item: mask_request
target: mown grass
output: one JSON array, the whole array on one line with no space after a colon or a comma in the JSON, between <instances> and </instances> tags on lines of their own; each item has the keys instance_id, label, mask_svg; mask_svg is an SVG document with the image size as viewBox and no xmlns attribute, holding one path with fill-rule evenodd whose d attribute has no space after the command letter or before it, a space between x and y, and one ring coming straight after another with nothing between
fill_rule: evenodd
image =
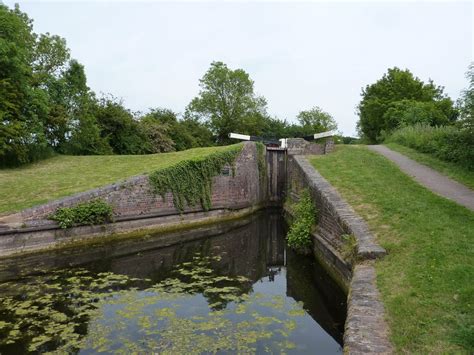
<instances>
[{"instance_id":1,"label":"mown grass","mask_svg":"<svg viewBox=\"0 0 474 355\"><path fill-rule=\"evenodd\" d=\"M457 164L440 160L432 155L419 152L413 149L394 143L385 143L386 146L393 150L403 154L412 159L422 164L426 165L455 180L463 184L472 189L474 189L474 171L471 171Z\"/></svg>"},{"instance_id":2,"label":"mown grass","mask_svg":"<svg viewBox=\"0 0 474 355\"><path fill-rule=\"evenodd\" d=\"M145 155L78 156L67 156L61 155L20 168L8 169L0 169L0 214L17 211L52 200L109 184L132 176L146 173L175 164L182 160L199 158L214 152L229 148L227 147L208 147L204 148L197 148L179 152Z\"/></svg>"},{"instance_id":3,"label":"mown grass","mask_svg":"<svg viewBox=\"0 0 474 355\"><path fill-rule=\"evenodd\" d=\"M382 156L361 146L341 146L334 153L324 156L312 157L311 161L318 171L332 183L342 195L366 221L379 242L389 252L386 257L376 263L377 281L384 302L391 331L391 339L398 353L474 353L474 311L474 212L432 193L401 172L395 165Z\"/></svg>"}]
</instances>

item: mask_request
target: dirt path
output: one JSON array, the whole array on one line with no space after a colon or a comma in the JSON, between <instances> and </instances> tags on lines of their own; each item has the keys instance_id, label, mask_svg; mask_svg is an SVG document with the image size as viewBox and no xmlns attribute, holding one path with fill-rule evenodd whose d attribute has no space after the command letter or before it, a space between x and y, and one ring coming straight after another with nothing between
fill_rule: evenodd
<instances>
[{"instance_id":1,"label":"dirt path","mask_svg":"<svg viewBox=\"0 0 474 355\"><path fill-rule=\"evenodd\" d=\"M436 171L409 158L382 145L374 145L372 146L368 146L368 148L383 155L398 165L401 170L413 178L422 185L439 195L452 200L474 211L474 191Z\"/></svg>"}]
</instances>

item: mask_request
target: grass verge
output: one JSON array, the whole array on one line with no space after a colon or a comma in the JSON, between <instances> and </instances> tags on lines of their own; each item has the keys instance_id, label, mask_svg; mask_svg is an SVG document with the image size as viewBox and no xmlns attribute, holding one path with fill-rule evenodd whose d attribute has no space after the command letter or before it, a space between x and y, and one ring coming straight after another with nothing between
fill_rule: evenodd
<instances>
[{"instance_id":1,"label":"grass verge","mask_svg":"<svg viewBox=\"0 0 474 355\"><path fill-rule=\"evenodd\" d=\"M179 152L144 155L80 156L69 156L61 155L23 167L10 169L0 169L0 214L17 211L59 198L102 186L136 175L144 174L173 165L183 160L201 158L214 152L229 149L229 145L225 147L215 147L197 148Z\"/></svg>"},{"instance_id":2,"label":"grass verge","mask_svg":"<svg viewBox=\"0 0 474 355\"><path fill-rule=\"evenodd\" d=\"M321 174L333 184L342 195L366 221L379 242L389 252L386 257L376 263L377 281L384 302L391 331L391 339L397 351L405 353L474 353L474 266L473 262L474 248L474 213L465 208L432 193L401 172L396 166L384 157L361 146L341 146L332 154L310 158L311 162Z\"/></svg>"},{"instance_id":3,"label":"grass verge","mask_svg":"<svg viewBox=\"0 0 474 355\"><path fill-rule=\"evenodd\" d=\"M385 145L389 148L402 154L422 164L426 165L459 182L474 190L474 172L462 167L457 164L440 160L437 158L429 154L419 152L413 149L394 143L386 143Z\"/></svg>"}]
</instances>

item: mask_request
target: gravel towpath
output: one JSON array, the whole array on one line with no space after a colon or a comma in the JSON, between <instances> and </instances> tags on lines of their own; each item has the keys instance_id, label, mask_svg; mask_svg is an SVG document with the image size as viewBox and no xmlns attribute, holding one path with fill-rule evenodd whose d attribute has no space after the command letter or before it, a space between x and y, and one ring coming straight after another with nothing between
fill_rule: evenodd
<instances>
[{"instance_id":1,"label":"gravel towpath","mask_svg":"<svg viewBox=\"0 0 474 355\"><path fill-rule=\"evenodd\" d=\"M404 172L415 179L419 183L437 194L454 201L461 205L462 205L473 211L474 211L474 191L463 185L434 170L384 146L380 145L367 146L370 149L381 154L396 164Z\"/></svg>"}]
</instances>

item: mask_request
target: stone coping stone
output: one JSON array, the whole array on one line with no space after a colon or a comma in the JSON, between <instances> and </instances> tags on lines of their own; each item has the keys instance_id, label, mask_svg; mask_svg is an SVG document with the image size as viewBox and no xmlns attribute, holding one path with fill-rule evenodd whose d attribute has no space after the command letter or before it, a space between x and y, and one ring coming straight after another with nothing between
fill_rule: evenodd
<instances>
[{"instance_id":1,"label":"stone coping stone","mask_svg":"<svg viewBox=\"0 0 474 355\"><path fill-rule=\"evenodd\" d=\"M372 262L366 262L354 266L350 290L348 298L348 306L344 337L344 352L350 354L389 354L393 353L393 349L389 339L389 328L385 321L385 315L383 303L381 302L379 293L376 286L376 273Z\"/></svg>"},{"instance_id":2,"label":"stone coping stone","mask_svg":"<svg viewBox=\"0 0 474 355\"><path fill-rule=\"evenodd\" d=\"M385 249L378 245L364 220L358 216L349 204L341 197L337 191L310 163L305 156L294 156L294 159L301 169L311 189L316 189L327 202L329 204L333 206L342 225L347 229L348 233L354 235L357 241L357 255L359 260L376 259L386 255Z\"/></svg>"}]
</instances>

